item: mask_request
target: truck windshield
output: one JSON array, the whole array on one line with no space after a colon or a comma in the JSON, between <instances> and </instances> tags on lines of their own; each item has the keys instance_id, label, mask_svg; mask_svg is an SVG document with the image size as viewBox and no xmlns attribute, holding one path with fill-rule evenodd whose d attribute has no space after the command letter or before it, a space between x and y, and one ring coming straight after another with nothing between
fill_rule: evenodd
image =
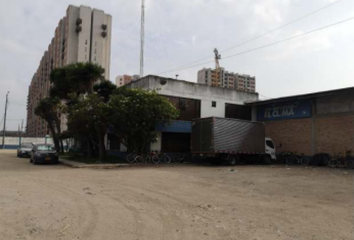
<instances>
[{"instance_id":1,"label":"truck windshield","mask_svg":"<svg viewBox=\"0 0 354 240\"><path fill-rule=\"evenodd\" d=\"M266 144L267 146L273 149L274 149L274 145L272 141L268 140L267 139Z\"/></svg>"}]
</instances>

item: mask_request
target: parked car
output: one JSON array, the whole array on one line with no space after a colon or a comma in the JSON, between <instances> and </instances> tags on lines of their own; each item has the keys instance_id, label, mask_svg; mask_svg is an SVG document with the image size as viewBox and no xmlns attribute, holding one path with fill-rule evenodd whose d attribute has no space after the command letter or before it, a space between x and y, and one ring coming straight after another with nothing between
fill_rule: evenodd
<instances>
[{"instance_id":1,"label":"parked car","mask_svg":"<svg viewBox=\"0 0 354 240\"><path fill-rule=\"evenodd\" d=\"M32 149L34 148L34 144L32 143L22 143L17 150L17 157L21 158L24 157L30 157Z\"/></svg>"},{"instance_id":2,"label":"parked car","mask_svg":"<svg viewBox=\"0 0 354 240\"><path fill-rule=\"evenodd\" d=\"M43 163L52 163L57 164L58 162L58 154L54 146L50 144L37 144L39 145L35 145L35 146L31 152L30 162L34 164Z\"/></svg>"}]
</instances>

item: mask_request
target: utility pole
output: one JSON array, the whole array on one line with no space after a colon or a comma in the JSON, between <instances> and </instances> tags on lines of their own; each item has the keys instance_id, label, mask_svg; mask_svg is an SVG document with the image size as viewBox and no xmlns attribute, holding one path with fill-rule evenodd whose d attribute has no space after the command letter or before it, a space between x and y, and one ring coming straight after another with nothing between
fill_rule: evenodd
<instances>
[{"instance_id":1,"label":"utility pole","mask_svg":"<svg viewBox=\"0 0 354 240\"><path fill-rule=\"evenodd\" d=\"M5 136L6 124L7 108L8 104L8 100L9 90L6 95L5 111L4 116L4 122L3 129L3 133L2 146L4 150L5 148Z\"/></svg>"},{"instance_id":2,"label":"utility pole","mask_svg":"<svg viewBox=\"0 0 354 240\"><path fill-rule=\"evenodd\" d=\"M145 31L145 0L142 0L141 20L141 43L140 60L140 78L142 78L144 74L144 49Z\"/></svg>"}]
</instances>

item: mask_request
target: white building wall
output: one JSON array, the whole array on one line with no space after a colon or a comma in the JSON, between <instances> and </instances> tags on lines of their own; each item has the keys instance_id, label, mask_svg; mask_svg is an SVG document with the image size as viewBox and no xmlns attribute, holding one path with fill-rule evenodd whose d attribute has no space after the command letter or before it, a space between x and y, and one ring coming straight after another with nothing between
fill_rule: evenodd
<instances>
[{"instance_id":1,"label":"white building wall","mask_svg":"<svg viewBox=\"0 0 354 240\"><path fill-rule=\"evenodd\" d=\"M94 9L92 13L92 34L91 57L91 61L100 65L105 69L105 78L109 80L110 74L110 59L111 37L111 22L112 20L110 15L106 15L103 11ZM101 33L106 32L106 37L103 37ZM107 26L106 30L103 29L103 25Z\"/></svg>"},{"instance_id":2,"label":"white building wall","mask_svg":"<svg viewBox=\"0 0 354 240\"><path fill-rule=\"evenodd\" d=\"M63 32L68 35L64 37L64 38L66 42L66 46L65 51L67 55L67 58L65 63L63 64L65 65L73 63L76 63L78 58L78 35L76 32L76 22L79 17L80 8L70 5L68 9L68 11L65 26L68 30Z\"/></svg>"},{"instance_id":3,"label":"white building wall","mask_svg":"<svg viewBox=\"0 0 354 240\"><path fill-rule=\"evenodd\" d=\"M78 62L89 62L90 58L91 33L91 25L92 11L90 7L80 6L79 17L82 21L83 22L79 25L75 23L76 27L80 26L82 30L78 33L77 32L78 38Z\"/></svg>"},{"instance_id":4,"label":"white building wall","mask_svg":"<svg viewBox=\"0 0 354 240\"><path fill-rule=\"evenodd\" d=\"M244 105L245 102L258 100L258 93L254 93L239 91L232 89L215 87L184 81L172 79L168 79L155 76L148 76L144 78L127 85L133 88L140 88L153 90L157 90L160 95L172 96L184 98L201 100L201 117L225 117L225 107L226 103L233 104ZM216 101L216 107L212 107L212 102Z\"/></svg>"}]
</instances>

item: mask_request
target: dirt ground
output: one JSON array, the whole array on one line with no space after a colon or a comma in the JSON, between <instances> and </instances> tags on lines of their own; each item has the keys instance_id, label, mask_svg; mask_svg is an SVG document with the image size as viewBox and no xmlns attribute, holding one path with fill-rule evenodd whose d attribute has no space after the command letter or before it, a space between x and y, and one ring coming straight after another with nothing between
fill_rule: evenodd
<instances>
[{"instance_id":1,"label":"dirt ground","mask_svg":"<svg viewBox=\"0 0 354 240\"><path fill-rule=\"evenodd\" d=\"M31 165L28 159L16 159L14 151L0 150L0 240L24 239L49 240L55 239L130 240L187 239L194 240L263 239L267 240L280 239L331 239L354 239L354 172L342 169L276 166L235 166L231 172L230 167L198 166L188 165L111 169L113 170L74 169L59 165Z\"/></svg>"}]
</instances>

